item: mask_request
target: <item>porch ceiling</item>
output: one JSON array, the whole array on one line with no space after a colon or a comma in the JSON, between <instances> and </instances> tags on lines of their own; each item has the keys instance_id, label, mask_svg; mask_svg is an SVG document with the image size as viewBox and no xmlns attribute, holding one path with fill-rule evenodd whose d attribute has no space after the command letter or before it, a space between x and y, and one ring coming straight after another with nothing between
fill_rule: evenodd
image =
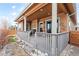
<instances>
[{"instance_id":1,"label":"porch ceiling","mask_svg":"<svg viewBox=\"0 0 79 59\"><path fill-rule=\"evenodd\" d=\"M75 8L74 8L72 3L58 3L57 6L57 13L62 13L62 12L71 14L71 13L75 12Z\"/></svg>"},{"instance_id":2,"label":"porch ceiling","mask_svg":"<svg viewBox=\"0 0 79 59\"><path fill-rule=\"evenodd\" d=\"M58 3L57 6L57 13L59 14L60 13L64 13L62 12L67 13L67 11L62 3Z\"/></svg>"},{"instance_id":3,"label":"porch ceiling","mask_svg":"<svg viewBox=\"0 0 79 59\"><path fill-rule=\"evenodd\" d=\"M68 14L66 13L71 14L75 12L75 8L72 3L58 3L57 6L57 14L59 15L61 13L65 13ZM76 15L72 15L74 16L71 16L71 18L75 25L76 23Z\"/></svg>"},{"instance_id":4,"label":"porch ceiling","mask_svg":"<svg viewBox=\"0 0 79 59\"><path fill-rule=\"evenodd\" d=\"M39 19L53 15L52 14L52 4L50 3L46 5L38 10L32 14L31 14L27 17L27 21L31 21L35 19Z\"/></svg>"},{"instance_id":5,"label":"porch ceiling","mask_svg":"<svg viewBox=\"0 0 79 59\"><path fill-rule=\"evenodd\" d=\"M71 13L75 12L75 8L74 8L72 3L67 3L69 4L64 3L64 5L69 13L71 14Z\"/></svg>"}]
</instances>

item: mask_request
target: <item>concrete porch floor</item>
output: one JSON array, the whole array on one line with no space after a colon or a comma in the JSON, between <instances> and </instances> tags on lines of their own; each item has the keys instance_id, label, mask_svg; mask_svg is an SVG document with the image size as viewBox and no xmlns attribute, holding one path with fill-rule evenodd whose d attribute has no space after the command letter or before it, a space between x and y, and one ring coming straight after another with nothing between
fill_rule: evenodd
<instances>
[{"instance_id":1,"label":"concrete porch floor","mask_svg":"<svg viewBox=\"0 0 79 59\"><path fill-rule=\"evenodd\" d=\"M61 56L79 56L79 47L78 47L68 44L67 46L60 55Z\"/></svg>"}]
</instances>

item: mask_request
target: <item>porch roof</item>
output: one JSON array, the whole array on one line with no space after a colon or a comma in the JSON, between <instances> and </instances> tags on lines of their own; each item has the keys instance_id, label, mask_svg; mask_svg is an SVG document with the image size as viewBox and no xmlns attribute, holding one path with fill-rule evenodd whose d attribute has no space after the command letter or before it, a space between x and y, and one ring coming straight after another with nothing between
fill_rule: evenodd
<instances>
[{"instance_id":1,"label":"porch roof","mask_svg":"<svg viewBox=\"0 0 79 59\"><path fill-rule=\"evenodd\" d=\"M75 4L71 3L58 3L57 7L58 5L57 10L57 14L59 15L61 13L66 13L67 14L68 13L70 15L75 12L76 12L76 8ZM76 14L75 14L71 16L71 18L74 24L76 24Z\"/></svg>"},{"instance_id":2,"label":"porch roof","mask_svg":"<svg viewBox=\"0 0 79 59\"><path fill-rule=\"evenodd\" d=\"M40 19L44 17L47 17L52 15L52 4L50 3L36 3L32 4L20 17L16 20L18 22L22 20L23 20L22 17L23 16L27 17L27 21L30 21L34 19Z\"/></svg>"}]
</instances>

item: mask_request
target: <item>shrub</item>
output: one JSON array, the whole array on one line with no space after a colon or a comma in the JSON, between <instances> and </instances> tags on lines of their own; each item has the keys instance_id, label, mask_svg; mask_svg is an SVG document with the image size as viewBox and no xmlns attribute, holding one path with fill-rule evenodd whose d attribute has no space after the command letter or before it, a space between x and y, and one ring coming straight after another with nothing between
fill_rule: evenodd
<instances>
[{"instance_id":1,"label":"shrub","mask_svg":"<svg viewBox=\"0 0 79 59\"><path fill-rule=\"evenodd\" d=\"M10 36L9 38L9 42L16 42L16 37L14 36Z\"/></svg>"}]
</instances>

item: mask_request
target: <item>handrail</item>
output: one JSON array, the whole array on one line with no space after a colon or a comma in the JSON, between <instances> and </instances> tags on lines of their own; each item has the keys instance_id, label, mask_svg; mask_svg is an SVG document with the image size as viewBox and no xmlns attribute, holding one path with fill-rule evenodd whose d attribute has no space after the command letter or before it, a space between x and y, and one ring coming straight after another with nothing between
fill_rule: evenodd
<instances>
[{"instance_id":1,"label":"handrail","mask_svg":"<svg viewBox=\"0 0 79 59\"><path fill-rule=\"evenodd\" d=\"M45 34L43 33L48 34L57 35L66 34L64 33L68 33L70 32L66 32L56 33L52 33L40 32L34 32L37 33L41 33Z\"/></svg>"}]
</instances>

